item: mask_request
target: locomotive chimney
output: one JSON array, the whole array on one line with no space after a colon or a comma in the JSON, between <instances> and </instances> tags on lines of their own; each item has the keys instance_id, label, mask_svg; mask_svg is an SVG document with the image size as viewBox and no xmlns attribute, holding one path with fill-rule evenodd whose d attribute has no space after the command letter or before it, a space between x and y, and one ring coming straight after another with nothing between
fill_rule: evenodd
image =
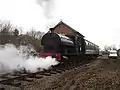
<instances>
[{"instance_id":1,"label":"locomotive chimney","mask_svg":"<svg viewBox=\"0 0 120 90\"><path fill-rule=\"evenodd\" d=\"M54 28L50 28L50 32L53 33L54 32Z\"/></svg>"}]
</instances>

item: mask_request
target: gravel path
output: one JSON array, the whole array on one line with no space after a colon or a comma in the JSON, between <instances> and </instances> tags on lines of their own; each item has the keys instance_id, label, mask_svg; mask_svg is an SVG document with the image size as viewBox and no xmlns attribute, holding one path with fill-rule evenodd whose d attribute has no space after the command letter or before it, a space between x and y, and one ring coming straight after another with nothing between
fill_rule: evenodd
<instances>
[{"instance_id":1,"label":"gravel path","mask_svg":"<svg viewBox=\"0 0 120 90\"><path fill-rule=\"evenodd\" d=\"M110 59L99 59L95 61L92 61L91 63L83 65L77 68L63 72L63 73L54 74L50 76L46 76L43 78L39 79L35 79L34 82L27 83L23 86L20 88L23 90L120 90L120 60Z\"/></svg>"}]
</instances>

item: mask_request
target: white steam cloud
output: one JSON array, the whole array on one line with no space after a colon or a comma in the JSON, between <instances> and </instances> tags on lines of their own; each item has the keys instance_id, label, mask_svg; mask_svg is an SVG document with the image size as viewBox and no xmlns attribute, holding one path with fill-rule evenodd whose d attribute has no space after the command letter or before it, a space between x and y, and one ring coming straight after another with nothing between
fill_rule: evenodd
<instances>
[{"instance_id":1,"label":"white steam cloud","mask_svg":"<svg viewBox=\"0 0 120 90\"><path fill-rule=\"evenodd\" d=\"M44 58L40 58L31 56L29 56L29 52L26 50L29 49L25 46L21 46L18 48L17 49L14 45L8 44L4 46L0 46L0 73L11 72L14 70L19 70L24 68L28 71L33 72L35 72L39 69L37 68L44 69L48 69L52 66L50 65L57 65L58 63L56 60L50 57L46 57L44 60Z\"/></svg>"},{"instance_id":2,"label":"white steam cloud","mask_svg":"<svg viewBox=\"0 0 120 90\"><path fill-rule=\"evenodd\" d=\"M53 11L55 7L54 8L55 4L54 5L55 1L53 0L36 0L36 3L40 5L41 7L42 5L42 9L43 7L45 17L49 19L49 18L53 18Z\"/></svg>"}]
</instances>

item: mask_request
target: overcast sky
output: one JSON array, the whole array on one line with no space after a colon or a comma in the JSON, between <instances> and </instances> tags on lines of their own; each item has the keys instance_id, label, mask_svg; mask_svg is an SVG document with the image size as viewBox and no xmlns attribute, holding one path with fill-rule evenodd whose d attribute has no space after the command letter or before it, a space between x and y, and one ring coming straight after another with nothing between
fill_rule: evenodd
<instances>
[{"instance_id":1,"label":"overcast sky","mask_svg":"<svg viewBox=\"0 0 120 90\"><path fill-rule=\"evenodd\" d=\"M24 31L26 31L33 27L38 31L48 31L48 27L51 27L58 23L61 19L62 20L67 24L73 28L78 31L85 36L85 38L100 46L102 48L106 45L116 45L117 47L120 46L120 40L119 42L120 34L120 0L0 0L0 20L10 20L12 24L19 26L24 28Z\"/></svg>"}]
</instances>

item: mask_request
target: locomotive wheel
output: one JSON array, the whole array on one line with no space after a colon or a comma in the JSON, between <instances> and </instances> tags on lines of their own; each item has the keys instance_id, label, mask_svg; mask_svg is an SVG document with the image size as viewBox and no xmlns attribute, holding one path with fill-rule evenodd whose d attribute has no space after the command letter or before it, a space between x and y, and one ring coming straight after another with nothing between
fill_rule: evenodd
<instances>
[{"instance_id":1,"label":"locomotive wheel","mask_svg":"<svg viewBox=\"0 0 120 90\"><path fill-rule=\"evenodd\" d=\"M118 48L117 53L118 58L120 58L120 48L119 50Z\"/></svg>"}]
</instances>

